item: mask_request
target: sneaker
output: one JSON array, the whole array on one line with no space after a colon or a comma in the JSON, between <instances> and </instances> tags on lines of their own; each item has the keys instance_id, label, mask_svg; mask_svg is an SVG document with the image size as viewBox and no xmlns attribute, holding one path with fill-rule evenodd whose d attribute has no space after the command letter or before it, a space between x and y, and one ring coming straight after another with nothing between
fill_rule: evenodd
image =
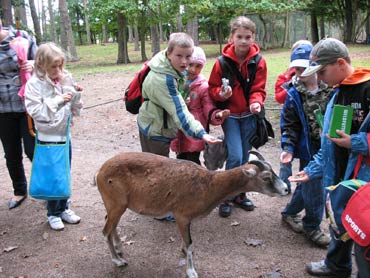
<instances>
[{"instance_id":1,"label":"sneaker","mask_svg":"<svg viewBox=\"0 0 370 278\"><path fill-rule=\"evenodd\" d=\"M225 201L225 202L219 205L219 216L224 217L228 217L230 216L232 212L232 208L231 204L227 201Z\"/></svg>"},{"instance_id":2,"label":"sneaker","mask_svg":"<svg viewBox=\"0 0 370 278\"><path fill-rule=\"evenodd\" d=\"M247 211L253 211L255 207L252 201L247 198L244 193L238 195L231 201L235 204L234 205Z\"/></svg>"},{"instance_id":3,"label":"sneaker","mask_svg":"<svg viewBox=\"0 0 370 278\"><path fill-rule=\"evenodd\" d=\"M320 247L325 247L330 244L331 239L330 237L320 230L314 230L310 231L307 231L305 232L308 239L314 243L316 245Z\"/></svg>"},{"instance_id":4,"label":"sneaker","mask_svg":"<svg viewBox=\"0 0 370 278\"><path fill-rule=\"evenodd\" d=\"M292 230L298 233L302 233L304 231L303 227L303 223L301 218L298 214L296 215L282 215L282 220L289 225Z\"/></svg>"},{"instance_id":5,"label":"sneaker","mask_svg":"<svg viewBox=\"0 0 370 278\"><path fill-rule=\"evenodd\" d=\"M75 214L75 212L69 209L66 209L63 213L62 211L61 218L62 220L70 224L78 224L80 222L81 218Z\"/></svg>"},{"instance_id":6,"label":"sneaker","mask_svg":"<svg viewBox=\"0 0 370 278\"><path fill-rule=\"evenodd\" d=\"M311 262L307 264L306 265L306 271L310 274L316 276L333 276L335 277L334 273L327 267L324 260L322 260L318 262Z\"/></svg>"},{"instance_id":7,"label":"sneaker","mask_svg":"<svg viewBox=\"0 0 370 278\"><path fill-rule=\"evenodd\" d=\"M51 228L52 229L58 231L60 231L64 229L64 225L61 218L56 216L49 216L48 219L49 224Z\"/></svg>"}]
</instances>

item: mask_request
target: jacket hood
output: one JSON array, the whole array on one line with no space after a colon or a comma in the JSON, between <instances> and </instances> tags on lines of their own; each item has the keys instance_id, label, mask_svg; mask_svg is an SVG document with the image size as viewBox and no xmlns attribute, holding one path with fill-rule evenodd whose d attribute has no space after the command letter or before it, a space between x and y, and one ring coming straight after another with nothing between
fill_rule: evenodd
<instances>
[{"instance_id":1,"label":"jacket hood","mask_svg":"<svg viewBox=\"0 0 370 278\"><path fill-rule=\"evenodd\" d=\"M150 60L149 65L151 70L155 72L165 74L169 74L175 77L176 78L183 78L183 74L175 70L172 66L169 59L168 59L166 54L167 48L158 53Z\"/></svg>"},{"instance_id":2,"label":"jacket hood","mask_svg":"<svg viewBox=\"0 0 370 278\"><path fill-rule=\"evenodd\" d=\"M250 58L254 56L258 53L260 52L260 50L259 46L255 43L251 44L249 51L247 55L242 63L240 63L235 53L235 45L232 43L227 43L229 44L225 45L222 51L222 54L227 57L228 57L234 61L238 64L241 64L246 62L250 60Z\"/></svg>"},{"instance_id":3,"label":"jacket hood","mask_svg":"<svg viewBox=\"0 0 370 278\"><path fill-rule=\"evenodd\" d=\"M359 67L360 68L355 68L355 69L352 75L343 80L341 84L345 85L349 85L360 84L370 80L370 69Z\"/></svg>"}]
</instances>

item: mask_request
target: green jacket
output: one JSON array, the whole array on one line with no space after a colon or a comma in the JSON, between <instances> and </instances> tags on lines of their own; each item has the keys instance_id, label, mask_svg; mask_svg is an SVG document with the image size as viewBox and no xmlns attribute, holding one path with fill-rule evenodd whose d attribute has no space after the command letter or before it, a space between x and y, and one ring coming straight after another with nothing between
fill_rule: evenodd
<instances>
[{"instance_id":1,"label":"green jacket","mask_svg":"<svg viewBox=\"0 0 370 278\"><path fill-rule=\"evenodd\" d=\"M182 97L179 92L184 83L184 75L174 69L166 55L165 49L154 56L149 63L151 69L143 82L142 91L142 96L146 99L140 108L137 119L140 132L146 136L156 140L165 141L169 141L176 137L176 133L180 129L188 136L195 138L201 139L206 132L200 122L195 119L188 109ZM163 116L166 112L166 117Z\"/></svg>"}]
</instances>

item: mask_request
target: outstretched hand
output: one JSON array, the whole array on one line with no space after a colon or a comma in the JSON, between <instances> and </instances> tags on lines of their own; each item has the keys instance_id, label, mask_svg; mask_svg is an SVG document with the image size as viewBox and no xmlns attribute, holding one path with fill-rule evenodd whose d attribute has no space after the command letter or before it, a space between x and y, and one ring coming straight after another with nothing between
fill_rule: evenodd
<instances>
[{"instance_id":1,"label":"outstretched hand","mask_svg":"<svg viewBox=\"0 0 370 278\"><path fill-rule=\"evenodd\" d=\"M222 139L217 138L208 134L204 134L202 138L206 143L210 144L214 144L221 143L222 141Z\"/></svg>"},{"instance_id":2,"label":"outstretched hand","mask_svg":"<svg viewBox=\"0 0 370 278\"><path fill-rule=\"evenodd\" d=\"M309 181L310 178L309 177L306 173L305 171L302 171L298 172L298 173L294 175L289 177L288 180L291 182L305 182Z\"/></svg>"},{"instance_id":3,"label":"outstretched hand","mask_svg":"<svg viewBox=\"0 0 370 278\"><path fill-rule=\"evenodd\" d=\"M351 149L351 136L347 134L341 130L336 130L336 133L340 136L342 137L338 138L334 138L327 135L327 138L333 142L337 145L344 148Z\"/></svg>"}]
</instances>

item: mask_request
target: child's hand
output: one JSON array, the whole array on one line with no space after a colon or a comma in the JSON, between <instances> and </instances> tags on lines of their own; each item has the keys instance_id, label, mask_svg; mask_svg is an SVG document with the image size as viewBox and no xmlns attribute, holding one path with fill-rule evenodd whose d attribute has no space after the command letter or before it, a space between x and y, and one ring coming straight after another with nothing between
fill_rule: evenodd
<instances>
[{"instance_id":1,"label":"child's hand","mask_svg":"<svg viewBox=\"0 0 370 278\"><path fill-rule=\"evenodd\" d=\"M251 104L250 105L250 109L251 113L256 114L260 112L261 112L261 107L260 103L256 102Z\"/></svg>"},{"instance_id":2,"label":"child's hand","mask_svg":"<svg viewBox=\"0 0 370 278\"><path fill-rule=\"evenodd\" d=\"M298 172L298 173L294 175L289 177L288 180L291 182L306 182L310 180L310 179L306 173L305 171L302 171Z\"/></svg>"},{"instance_id":3,"label":"child's hand","mask_svg":"<svg viewBox=\"0 0 370 278\"><path fill-rule=\"evenodd\" d=\"M72 98L72 93L66 93L62 94L62 97L64 101L64 103L70 102Z\"/></svg>"},{"instance_id":4,"label":"child's hand","mask_svg":"<svg viewBox=\"0 0 370 278\"><path fill-rule=\"evenodd\" d=\"M185 100L185 104L188 106L190 103L191 102L190 97L187 97Z\"/></svg>"},{"instance_id":5,"label":"child's hand","mask_svg":"<svg viewBox=\"0 0 370 278\"><path fill-rule=\"evenodd\" d=\"M220 92L219 93L219 94L222 98L227 99L231 97L232 95L232 88L229 86L228 85L226 89L222 88Z\"/></svg>"},{"instance_id":6,"label":"child's hand","mask_svg":"<svg viewBox=\"0 0 370 278\"><path fill-rule=\"evenodd\" d=\"M83 87L79 85L76 83L74 85L74 89L77 91L83 91Z\"/></svg>"},{"instance_id":7,"label":"child's hand","mask_svg":"<svg viewBox=\"0 0 370 278\"><path fill-rule=\"evenodd\" d=\"M221 111L217 113L216 112L215 118L220 120L224 120L226 118L230 115L230 110L226 109Z\"/></svg>"},{"instance_id":8,"label":"child's hand","mask_svg":"<svg viewBox=\"0 0 370 278\"><path fill-rule=\"evenodd\" d=\"M206 143L211 144L221 143L222 141L222 139L216 138L212 136L209 134L204 134L202 138Z\"/></svg>"},{"instance_id":9,"label":"child's hand","mask_svg":"<svg viewBox=\"0 0 370 278\"><path fill-rule=\"evenodd\" d=\"M291 152L283 151L280 156L280 162L284 164L288 163L292 161L293 155Z\"/></svg>"}]
</instances>

